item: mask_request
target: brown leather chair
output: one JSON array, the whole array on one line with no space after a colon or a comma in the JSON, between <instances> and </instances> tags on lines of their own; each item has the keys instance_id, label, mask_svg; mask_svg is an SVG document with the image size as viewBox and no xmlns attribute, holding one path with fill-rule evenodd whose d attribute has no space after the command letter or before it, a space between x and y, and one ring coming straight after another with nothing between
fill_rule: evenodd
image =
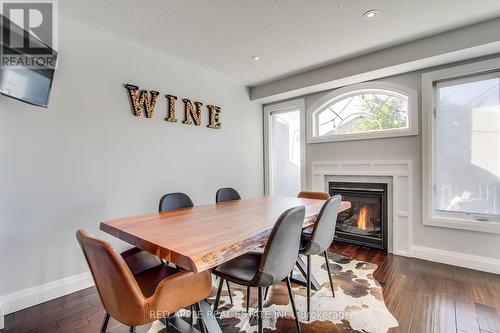
<instances>
[{"instance_id":1,"label":"brown leather chair","mask_svg":"<svg viewBox=\"0 0 500 333\"><path fill-rule=\"evenodd\" d=\"M85 231L78 230L76 235L88 264L103 305L107 313L104 319L101 332L105 332L110 316L125 325L130 326L130 331L134 332L136 326L147 324L159 319L173 315L176 311L195 304L199 307L198 303L208 297L211 287L211 281L210 272L195 273L182 270L163 264L154 256L148 257L140 250L131 249L130 251L138 251L142 257L136 257L128 264L109 243L89 236Z\"/></svg>"},{"instance_id":2,"label":"brown leather chair","mask_svg":"<svg viewBox=\"0 0 500 333\"><path fill-rule=\"evenodd\" d=\"M328 193L324 192L317 192L307 191L303 191L298 194L298 198L314 199L327 200L331 197L330 196Z\"/></svg>"}]
</instances>

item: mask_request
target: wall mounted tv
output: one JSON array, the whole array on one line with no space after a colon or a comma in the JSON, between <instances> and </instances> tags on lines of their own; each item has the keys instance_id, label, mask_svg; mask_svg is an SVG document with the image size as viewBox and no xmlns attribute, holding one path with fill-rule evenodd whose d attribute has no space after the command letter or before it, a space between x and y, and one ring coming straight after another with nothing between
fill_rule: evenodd
<instances>
[{"instance_id":1,"label":"wall mounted tv","mask_svg":"<svg viewBox=\"0 0 500 333\"><path fill-rule=\"evenodd\" d=\"M33 66L33 60L42 58L39 54L31 53L29 49L25 52L20 48L14 48L9 46L7 42L5 30L2 31L3 38L0 38L0 42L2 61L0 64L0 94L34 105L44 107L48 107L48 105L54 73L55 62L57 58L57 52L32 35L10 21L4 16L0 15L4 27L9 24L9 39L17 38L23 41L29 40L30 46L35 45L40 49L44 48L48 50L45 54L51 53L53 60L51 64L41 61L37 61L35 66ZM9 65L5 65L6 61L3 57L9 57L6 59L15 59Z\"/></svg>"}]
</instances>

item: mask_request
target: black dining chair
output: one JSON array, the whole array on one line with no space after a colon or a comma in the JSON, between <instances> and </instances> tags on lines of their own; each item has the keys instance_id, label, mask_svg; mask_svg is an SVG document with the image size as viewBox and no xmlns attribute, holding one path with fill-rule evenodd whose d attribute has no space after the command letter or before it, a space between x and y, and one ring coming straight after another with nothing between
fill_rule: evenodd
<instances>
[{"instance_id":1,"label":"black dining chair","mask_svg":"<svg viewBox=\"0 0 500 333\"><path fill-rule=\"evenodd\" d=\"M327 200L323 205L317 218L311 234L302 234L300 250L299 254L307 256L307 272L305 275L307 287L307 320L310 321L311 289L311 255L317 255L319 254L324 256L333 297L335 297L333 281L328 257L327 250L333 242L336 225L337 217L342 198L340 195L336 195Z\"/></svg>"},{"instance_id":2,"label":"black dining chair","mask_svg":"<svg viewBox=\"0 0 500 333\"><path fill-rule=\"evenodd\" d=\"M235 189L231 188L220 188L216 193L216 202L218 203L228 201L237 200L241 200L241 196L239 194Z\"/></svg>"},{"instance_id":3,"label":"black dining chair","mask_svg":"<svg viewBox=\"0 0 500 333\"><path fill-rule=\"evenodd\" d=\"M213 273L221 278L218 289L213 311L216 312L219 304L224 279L234 283L245 286L258 288L258 308L257 312L258 324L258 333L263 332L263 321L262 317L263 303L263 289L284 280L286 281L288 291L295 318L296 328L299 333L301 332L300 324L297 311L294 300L289 275L293 268L299 253L301 233L305 215L305 206L299 206L287 210L281 214L273 228L269 237L265 248L263 252L257 251L252 251L220 265L214 269Z\"/></svg>"},{"instance_id":4,"label":"black dining chair","mask_svg":"<svg viewBox=\"0 0 500 333\"><path fill-rule=\"evenodd\" d=\"M220 188L216 193L216 201L217 203L236 200L241 200L241 196L239 194L235 189L231 188ZM249 310L250 294L251 290L249 286L247 286L246 308L246 312L250 311ZM226 282L228 290L231 303L233 303L229 283L226 279ZM267 296L269 288L266 288L265 292L264 299L267 299Z\"/></svg>"},{"instance_id":5,"label":"black dining chair","mask_svg":"<svg viewBox=\"0 0 500 333\"><path fill-rule=\"evenodd\" d=\"M216 191L216 203L227 202L225 201L241 200L241 196L239 194L235 189L231 188L222 188ZM232 294L228 280L226 280L226 284L228 291L231 304L233 304ZM248 306L249 302L247 296L247 312L248 310ZM247 293L249 296L249 286L247 289Z\"/></svg>"},{"instance_id":6,"label":"black dining chair","mask_svg":"<svg viewBox=\"0 0 500 333\"><path fill-rule=\"evenodd\" d=\"M193 201L191 199L187 194L179 192L175 192L173 193L168 193L162 196L159 202L159 212L163 212L177 209L188 208L194 207ZM191 313L190 317L190 321L191 327L193 324L193 308L191 305L190 313Z\"/></svg>"},{"instance_id":7,"label":"black dining chair","mask_svg":"<svg viewBox=\"0 0 500 333\"><path fill-rule=\"evenodd\" d=\"M140 249L136 247L133 247L120 254L134 274L147 267L160 263L164 263L163 259L155 256L146 251ZM183 193L170 193L165 195L160 199L159 210L161 212L179 208L194 207L193 203L189 197Z\"/></svg>"},{"instance_id":8,"label":"black dining chair","mask_svg":"<svg viewBox=\"0 0 500 333\"><path fill-rule=\"evenodd\" d=\"M159 203L159 212L169 211L172 210L177 209L195 207L190 197L184 193L176 192L174 193L168 193L162 196Z\"/></svg>"},{"instance_id":9,"label":"black dining chair","mask_svg":"<svg viewBox=\"0 0 500 333\"><path fill-rule=\"evenodd\" d=\"M187 194L179 192L175 192L173 193L168 193L162 196L159 203L159 212L163 212L178 209L195 207L191 199Z\"/></svg>"}]
</instances>

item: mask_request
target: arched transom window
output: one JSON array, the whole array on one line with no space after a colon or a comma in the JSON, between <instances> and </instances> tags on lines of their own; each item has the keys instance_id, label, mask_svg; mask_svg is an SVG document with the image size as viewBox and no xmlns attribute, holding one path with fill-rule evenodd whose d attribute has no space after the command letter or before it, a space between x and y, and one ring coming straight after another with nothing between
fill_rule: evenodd
<instances>
[{"instance_id":1,"label":"arched transom window","mask_svg":"<svg viewBox=\"0 0 500 333\"><path fill-rule=\"evenodd\" d=\"M411 107L410 94L390 89L369 87L362 89L351 88L347 87L331 96L312 112L312 137L310 141L329 141L370 138L416 134L417 133L404 133L411 130L412 121L410 111Z\"/></svg>"}]
</instances>

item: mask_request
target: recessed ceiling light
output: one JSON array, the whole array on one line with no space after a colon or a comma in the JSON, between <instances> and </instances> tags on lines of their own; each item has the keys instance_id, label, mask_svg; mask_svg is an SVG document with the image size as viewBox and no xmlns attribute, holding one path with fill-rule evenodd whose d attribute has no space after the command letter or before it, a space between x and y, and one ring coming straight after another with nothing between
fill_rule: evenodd
<instances>
[{"instance_id":1,"label":"recessed ceiling light","mask_svg":"<svg viewBox=\"0 0 500 333\"><path fill-rule=\"evenodd\" d=\"M374 9L372 9L368 11L363 14L362 17L366 19L372 19L378 15L378 10Z\"/></svg>"},{"instance_id":2,"label":"recessed ceiling light","mask_svg":"<svg viewBox=\"0 0 500 333\"><path fill-rule=\"evenodd\" d=\"M258 56L252 56L251 59L252 60L256 62L260 61L260 57Z\"/></svg>"}]
</instances>

